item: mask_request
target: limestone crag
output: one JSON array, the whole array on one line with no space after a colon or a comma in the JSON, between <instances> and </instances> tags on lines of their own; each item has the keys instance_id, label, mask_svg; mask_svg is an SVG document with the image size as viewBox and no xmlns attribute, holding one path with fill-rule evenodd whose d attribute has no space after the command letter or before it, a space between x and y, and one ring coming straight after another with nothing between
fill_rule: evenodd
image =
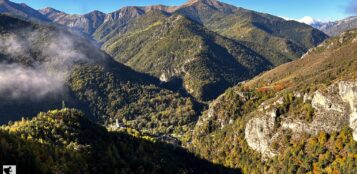
<instances>
[{"instance_id":1,"label":"limestone crag","mask_svg":"<svg viewBox=\"0 0 357 174\"><path fill-rule=\"evenodd\" d=\"M315 110L314 117L311 123L297 118L293 115L285 114L287 115L277 115L276 106L285 102L281 98L275 99L275 102L269 101L262 104L258 111L253 113L256 117L248 121L245 130L245 138L249 146L253 149L261 153L262 153L263 158L268 157L270 158L276 156L277 154L270 146L276 139L283 130L289 130L294 134L306 133L315 135L322 131L329 133L335 131L339 131L344 127L348 125L353 131L353 137L356 142L357 140L357 82L340 82L332 85L327 88L326 92L316 91L310 98L308 94L293 95L296 97L303 97L304 104L310 102L312 106ZM281 117L279 125L277 121L277 117Z\"/></svg>"},{"instance_id":2,"label":"limestone crag","mask_svg":"<svg viewBox=\"0 0 357 174\"><path fill-rule=\"evenodd\" d=\"M267 113L261 117L257 117L252 119L246 124L245 133L245 138L249 146L253 149L262 153L263 158L267 157L271 158L277 155L277 153L273 151L270 147L270 145L274 139L272 138L275 134L275 121L277 116L276 111L277 110L271 110L271 111Z\"/></svg>"},{"instance_id":3,"label":"limestone crag","mask_svg":"<svg viewBox=\"0 0 357 174\"><path fill-rule=\"evenodd\" d=\"M357 141L357 83L355 82L342 82L340 83L339 84L339 94L344 102L345 102L349 103L350 107L349 126L352 130L353 128L353 137L354 141Z\"/></svg>"}]
</instances>

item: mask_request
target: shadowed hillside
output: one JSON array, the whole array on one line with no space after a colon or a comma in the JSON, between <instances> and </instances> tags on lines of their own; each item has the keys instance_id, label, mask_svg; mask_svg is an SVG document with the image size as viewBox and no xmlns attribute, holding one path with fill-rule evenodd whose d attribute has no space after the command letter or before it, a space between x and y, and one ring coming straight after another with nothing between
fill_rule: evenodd
<instances>
[{"instance_id":1,"label":"shadowed hillside","mask_svg":"<svg viewBox=\"0 0 357 174\"><path fill-rule=\"evenodd\" d=\"M63 109L50 111L46 113L42 113L30 120L23 120L4 127L0 131L0 163L5 164L16 164L19 173L99 173L196 173L240 173L239 170L227 169L200 159L182 149L158 142L151 142L146 140L133 137L122 133L108 132L105 128L93 123L85 117L83 113L74 109Z\"/></svg>"},{"instance_id":2,"label":"shadowed hillside","mask_svg":"<svg viewBox=\"0 0 357 174\"><path fill-rule=\"evenodd\" d=\"M149 134L181 134L189 129L197 119L195 102L176 93L160 87L158 79L135 71L117 62L94 46L89 41L73 35L65 31L52 27L32 24L21 20L5 16L0 16L0 37L4 44L0 45L1 52L0 57L0 79L1 112L1 122L4 123L10 120L18 120L23 116L30 116L41 111L65 107L77 107L83 109L91 119L106 125L113 124L117 120L127 126Z\"/></svg>"}]
</instances>

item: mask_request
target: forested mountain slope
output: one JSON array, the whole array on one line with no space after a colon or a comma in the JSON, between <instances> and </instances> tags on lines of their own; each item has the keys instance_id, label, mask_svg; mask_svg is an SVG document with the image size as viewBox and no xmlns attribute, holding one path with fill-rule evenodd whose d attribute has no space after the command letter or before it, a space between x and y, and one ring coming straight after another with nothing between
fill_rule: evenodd
<instances>
[{"instance_id":1,"label":"forested mountain slope","mask_svg":"<svg viewBox=\"0 0 357 174\"><path fill-rule=\"evenodd\" d=\"M272 63L253 51L236 41L218 35L191 21L180 15L174 15L168 18L165 13L155 12L149 12L149 13L131 22L129 26L130 30L124 34L111 39L104 44L103 48L118 61L127 65L141 72L145 72L157 77L162 81L169 82L178 78L183 80L182 86L192 95L201 100L209 100L214 98L224 91L228 87L238 83L272 67Z\"/></svg>"},{"instance_id":2,"label":"forested mountain slope","mask_svg":"<svg viewBox=\"0 0 357 174\"><path fill-rule=\"evenodd\" d=\"M115 15L114 17L127 16L123 22L110 22L110 28L105 22L96 33L96 36L103 35L103 49L119 61L139 71L151 74L166 82L183 80L182 88L199 100L210 100L216 97L229 87L270 68L301 57L308 49L315 46L329 37L321 32L307 25L292 21L287 21L281 18L236 7L213 0L200 0L189 2L183 5L168 10L168 7L156 8L153 12L142 7L130 7L120 10L122 15ZM195 57L200 57L199 65L194 61ZM195 64L194 69L190 68L190 64ZM186 16L178 20L177 16ZM201 63L204 59L206 65ZM235 64L234 59L239 60ZM197 67L201 68L196 72Z\"/></svg>"},{"instance_id":3,"label":"forested mountain slope","mask_svg":"<svg viewBox=\"0 0 357 174\"><path fill-rule=\"evenodd\" d=\"M33 20L25 17L13 18L11 12L0 16L0 124L4 124L0 131L0 162L12 163L16 160L23 170L34 170L39 173L71 173L74 168L76 173L301 173L357 173L357 30L351 30L331 39L321 32L307 25L273 16L236 7L214 0L192 0L178 7L161 6L125 7L108 15L97 11L86 15L71 15L49 8L40 11L56 25L38 24L20 19ZM96 39L96 43L59 28L57 24L79 31ZM9 1L0 1L2 5ZM102 50L96 46L99 42Z\"/></svg>"},{"instance_id":4,"label":"forested mountain slope","mask_svg":"<svg viewBox=\"0 0 357 174\"><path fill-rule=\"evenodd\" d=\"M46 113L40 113L31 120L24 119L9 125L4 126L0 128L0 164L16 164L18 173L128 173L198 173L240 173L239 170L228 169L197 158L191 154L182 149L158 142L153 142L131 136L123 133L113 132L109 132L104 128L92 122L80 111L73 109L64 109L60 110L53 110Z\"/></svg>"},{"instance_id":5,"label":"forested mountain slope","mask_svg":"<svg viewBox=\"0 0 357 174\"><path fill-rule=\"evenodd\" d=\"M264 56L275 65L278 65L298 58L310 48L315 46L327 38L325 34L307 25L293 21L288 21L276 16L257 12L237 7L215 0L192 0L178 8L175 12L181 14L202 24L209 29L222 35L231 38L241 41L245 41L247 46Z\"/></svg>"},{"instance_id":6,"label":"forested mountain slope","mask_svg":"<svg viewBox=\"0 0 357 174\"><path fill-rule=\"evenodd\" d=\"M244 173L312 173L316 172L329 173L354 173L357 165L356 103L357 97L356 71L357 65L357 56L356 52L357 42L357 32L353 30L344 33L337 37L331 39L312 49L301 59L282 65L255 78L246 83L230 89L210 104L209 108L200 118L191 136L193 141L188 144L188 148L205 158L220 164L231 167L240 167Z\"/></svg>"},{"instance_id":7,"label":"forested mountain slope","mask_svg":"<svg viewBox=\"0 0 357 174\"><path fill-rule=\"evenodd\" d=\"M0 57L1 63L0 75L1 79L0 93L2 98L0 107L2 111L1 116L2 123L12 120L17 120L23 116L31 116L40 111L65 107L81 108L94 120L104 124L113 124L117 120L127 126L154 135L175 133L179 135L186 131L197 118L195 105L193 101L167 89L160 87L158 79L145 74L139 73L117 62L94 46L89 41L73 35L65 31L51 27L33 24L17 19L5 16L0 16L0 37L2 41L0 47L1 53Z\"/></svg>"}]
</instances>

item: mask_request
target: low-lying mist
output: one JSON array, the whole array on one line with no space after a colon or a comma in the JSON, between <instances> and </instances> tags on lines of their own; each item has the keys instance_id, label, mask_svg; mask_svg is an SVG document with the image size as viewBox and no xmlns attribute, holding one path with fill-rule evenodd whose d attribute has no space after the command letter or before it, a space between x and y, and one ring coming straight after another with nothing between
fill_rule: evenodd
<instances>
[{"instance_id":1,"label":"low-lying mist","mask_svg":"<svg viewBox=\"0 0 357 174\"><path fill-rule=\"evenodd\" d=\"M15 32L3 34L0 35L0 97L4 98L19 99L24 98L39 99L48 95L61 94L65 91L65 84L68 77L74 64L81 63L92 63L99 59L103 58L104 54L99 51L95 47L76 36L73 36L65 32L33 31L23 31L19 34Z\"/></svg>"},{"instance_id":2,"label":"low-lying mist","mask_svg":"<svg viewBox=\"0 0 357 174\"><path fill-rule=\"evenodd\" d=\"M36 98L40 98L48 94L52 93L61 93L64 88L65 73L49 73L46 69L42 68L29 68L15 63L13 64L0 64L0 96L14 98L32 97Z\"/></svg>"}]
</instances>

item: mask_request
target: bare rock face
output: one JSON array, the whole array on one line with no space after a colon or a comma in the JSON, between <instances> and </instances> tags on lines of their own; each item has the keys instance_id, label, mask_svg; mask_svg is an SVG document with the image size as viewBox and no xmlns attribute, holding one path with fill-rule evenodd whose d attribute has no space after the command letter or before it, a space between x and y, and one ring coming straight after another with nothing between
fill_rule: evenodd
<instances>
[{"instance_id":1,"label":"bare rock face","mask_svg":"<svg viewBox=\"0 0 357 174\"><path fill-rule=\"evenodd\" d=\"M355 82L343 82L339 83L339 94L344 102L349 103L350 107L349 126L352 130L353 128L353 137L354 141L357 141L357 83Z\"/></svg>"},{"instance_id":2,"label":"bare rock face","mask_svg":"<svg viewBox=\"0 0 357 174\"><path fill-rule=\"evenodd\" d=\"M357 142L357 82L340 82L329 86L326 92L317 91L313 94L311 104L315 110L313 122L309 123L304 120L300 120L293 116L287 115L280 115L281 121L279 125L276 122L276 105L282 103L281 99L275 99L275 102L270 101L271 104L263 104L254 115L261 115L253 118L246 124L245 133L245 139L250 147L255 150L262 153L263 158L267 157L270 158L276 156L277 154L270 146L276 139L281 131L286 130L291 130L293 134L307 133L315 135L322 131L329 133L340 130L347 125L353 130L353 139ZM308 102L306 93L304 96L300 94L294 97L304 97L304 102Z\"/></svg>"},{"instance_id":3,"label":"bare rock face","mask_svg":"<svg viewBox=\"0 0 357 174\"><path fill-rule=\"evenodd\" d=\"M314 120L308 127L305 132L312 134L316 134L320 131L328 132L337 131L341 130L344 126L348 124L348 120L349 114L348 110L348 105L344 102L342 100L338 93L338 85L334 84L329 87L326 94L316 91L313 97L312 101L312 105L315 110Z\"/></svg>"},{"instance_id":4,"label":"bare rock face","mask_svg":"<svg viewBox=\"0 0 357 174\"><path fill-rule=\"evenodd\" d=\"M311 102L312 106L315 110L313 122L309 123L304 122L306 121L297 120L288 116L283 119L281 126L284 129L289 129L296 133L301 133L303 132L316 135L318 132L323 131L329 133L335 131L339 131L345 126L352 122L353 118L353 108L354 103L352 102L356 100L356 87L352 87L354 83L343 82L331 85L325 94L317 90L314 94ZM350 128L354 129L351 125Z\"/></svg>"},{"instance_id":5,"label":"bare rock face","mask_svg":"<svg viewBox=\"0 0 357 174\"><path fill-rule=\"evenodd\" d=\"M276 110L271 110L271 111L265 114L264 116L251 119L246 125L245 134L245 138L249 146L253 149L262 153L264 159L266 157L270 158L273 157L277 155L277 153L273 151L270 147L271 142L272 144L274 134L275 122L277 114L276 115Z\"/></svg>"},{"instance_id":6,"label":"bare rock face","mask_svg":"<svg viewBox=\"0 0 357 174\"><path fill-rule=\"evenodd\" d=\"M325 111L338 112L343 112L343 106L342 106L337 103L336 102L337 98L334 97L337 97L332 95L326 96L318 91L316 91L312 100L312 106L316 109Z\"/></svg>"}]
</instances>

